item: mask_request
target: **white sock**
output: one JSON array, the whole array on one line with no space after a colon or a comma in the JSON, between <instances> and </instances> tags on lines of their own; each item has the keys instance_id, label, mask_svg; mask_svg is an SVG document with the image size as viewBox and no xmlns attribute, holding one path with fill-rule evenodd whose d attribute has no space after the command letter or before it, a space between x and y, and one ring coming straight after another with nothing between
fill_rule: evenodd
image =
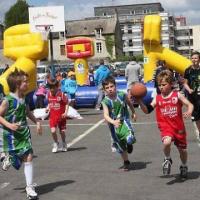
<instances>
[{"instance_id":1,"label":"white sock","mask_svg":"<svg viewBox=\"0 0 200 200\"><path fill-rule=\"evenodd\" d=\"M31 162L24 162L24 172L26 181L26 185L29 186L33 184L33 163Z\"/></svg>"}]
</instances>

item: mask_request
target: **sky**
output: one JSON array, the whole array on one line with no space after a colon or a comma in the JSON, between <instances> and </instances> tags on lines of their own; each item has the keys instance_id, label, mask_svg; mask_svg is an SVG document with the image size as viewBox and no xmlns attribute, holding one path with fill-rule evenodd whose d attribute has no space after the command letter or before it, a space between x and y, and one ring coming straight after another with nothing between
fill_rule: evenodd
<instances>
[{"instance_id":1,"label":"sky","mask_svg":"<svg viewBox=\"0 0 200 200\"><path fill-rule=\"evenodd\" d=\"M190 25L195 25L199 24L200 26L200 5L199 0L143 0L27 0L27 3L32 6L57 6L64 5L65 13L65 20L81 19L86 17L90 17L94 16L94 7L104 6L119 5L127 5L145 3L151 3L160 2L165 10L171 14L175 16L186 16L187 24ZM3 22L5 12L8 11L11 6L16 3L17 0L1 0L0 3L0 22Z\"/></svg>"}]
</instances>

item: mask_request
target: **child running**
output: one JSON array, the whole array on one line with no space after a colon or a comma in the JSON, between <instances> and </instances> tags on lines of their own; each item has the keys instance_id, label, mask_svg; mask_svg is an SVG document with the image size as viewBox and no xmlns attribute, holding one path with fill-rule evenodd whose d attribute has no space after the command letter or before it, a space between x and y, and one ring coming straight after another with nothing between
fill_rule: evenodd
<instances>
[{"instance_id":1,"label":"child running","mask_svg":"<svg viewBox=\"0 0 200 200\"><path fill-rule=\"evenodd\" d=\"M59 148L59 144L57 135L56 130L57 126L59 128L62 141L62 151L65 152L67 151L66 136L65 137L66 125L66 121L69 104L68 106L68 99L65 95L59 88L59 82L56 80L52 80L49 84L50 92L49 90L48 97L48 105L46 109L46 112L50 112L49 123L51 130L52 137L54 142L53 145L52 152L54 153L58 152Z\"/></svg>"},{"instance_id":2,"label":"child running","mask_svg":"<svg viewBox=\"0 0 200 200\"><path fill-rule=\"evenodd\" d=\"M102 82L103 90L104 90L106 95L103 100L102 103L104 115L105 120L108 122L109 128L111 132L111 137L113 142L113 146L116 148L117 152L121 154L121 157L123 161L123 170L127 172L130 168L130 162L128 158L128 153L132 152L133 148L132 144L136 142L135 136L134 135L134 131L131 125L128 109L127 105L128 105L132 113L132 118L136 121L136 117L134 108L127 96L124 92L120 92L116 90L116 85L115 80L113 77L109 76Z\"/></svg>"},{"instance_id":3,"label":"child running","mask_svg":"<svg viewBox=\"0 0 200 200\"><path fill-rule=\"evenodd\" d=\"M183 120L183 116L186 118L191 116L193 110L193 106L181 93L177 91L173 91L173 74L168 70L164 70L158 74L157 79L158 86L161 94L157 94L150 104L145 105L141 99L137 99L140 106L144 113L148 114L156 108L156 118L158 127L160 131L162 143L163 143L164 161L162 165L163 169L163 175L169 175L171 170L172 161L170 153L172 141L178 149L180 156L181 161L180 170L180 178L187 178L188 167L187 166L187 148L186 133L185 126ZM182 104L184 104L187 108L186 112L182 113Z\"/></svg>"},{"instance_id":4,"label":"child running","mask_svg":"<svg viewBox=\"0 0 200 200\"><path fill-rule=\"evenodd\" d=\"M2 163L2 169L6 171L10 166L12 164L14 168L18 170L24 161L24 171L26 183L26 191L28 199L37 199L37 194L35 191L33 184L33 152L31 140L31 135L30 130L27 123L26 117L33 121L37 126L37 133L41 135L41 125L30 111L25 101L25 93L28 88L28 75L23 71L15 69L16 70L8 75L7 81L10 91L9 95L5 96L0 107L0 141L0 152L6 153Z\"/></svg>"}]
</instances>

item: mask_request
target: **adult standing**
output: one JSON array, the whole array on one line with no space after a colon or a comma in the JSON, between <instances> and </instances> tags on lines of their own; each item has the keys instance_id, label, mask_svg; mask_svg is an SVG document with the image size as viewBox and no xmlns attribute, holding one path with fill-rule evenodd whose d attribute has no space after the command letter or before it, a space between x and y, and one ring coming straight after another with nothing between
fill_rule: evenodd
<instances>
[{"instance_id":1,"label":"adult standing","mask_svg":"<svg viewBox=\"0 0 200 200\"><path fill-rule=\"evenodd\" d=\"M125 77L127 81L127 88L128 96L129 100L131 97L130 93L130 89L133 83L134 84L135 82L139 82L139 78L141 73L141 68L140 63L139 65L136 61L136 59L134 56L132 59L126 67L125 70Z\"/></svg>"},{"instance_id":2,"label":"adult standing","mask_svg":"<svg viewBox=\"0 0 200 200\"><path fill-rule=\"evenodd\" d=\"M102 98L103 100L104 93L102 87L102 81L106 79L110 74L111 76L111 72L109 68L104 64L104 60L102 59L100 59L99 64L100 64L94 75L94 79L96 86L97 84L98 90L98 98L96 106L96 110L100 110L101 104Z\"/></svg>"},{"instance_id":3,"label":"adult standing","mask_svg":"<svg viewBox=\"0 0 200 200\"><path fill-rule=\"evenodd\" d=\"M192 121L194 121L198 130L198 134L197 136L200 141L200 54L197 52L193 52L191 56L192 65L188 67L185 71L184 76L184 84L183 82L184 87L188 93L188 97L189 101L193 104L194 108L192 115Z\"/></svg>"}]
</instances>

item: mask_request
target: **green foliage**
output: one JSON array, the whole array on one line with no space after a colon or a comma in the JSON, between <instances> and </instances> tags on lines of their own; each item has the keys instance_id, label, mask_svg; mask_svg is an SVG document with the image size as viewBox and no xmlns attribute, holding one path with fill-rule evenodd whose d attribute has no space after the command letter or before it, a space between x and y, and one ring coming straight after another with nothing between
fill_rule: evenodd
<instances>
[{"instance_id":1,"label":"green foliage","mask_svg":"<svg viewBox=\"0 0 200 200\"><path fill-rule=\"evenodd\" d=\"M6 29L7 28L8 28L14 25L20 24L29 23L29 19L28 8L29 6L26 1L22 0L18 0L14 5L10 7L10 9L6 12L5 17L5 21L4 21Z\"/></svg>"},{"instance_id":2,"label":"green foliage","mask_svg":"<svg viewBox=\"0 0 200 200\"><path fill-rule=\"evenodd\" d=\"M143 55L136 55L134 56L119 56L114 60L112 60L113 62L118 61L129 61L134 60L134 57L138 63L139 61L143 62Z\"/></svg>"},{"instance_id":3,"label":"green foliage","mask_svg":"<svg viewBox=\"0 0 200 200\"><path fill-rule=\"evenodd\" d=\"M113 56L113 47L115 43L114 39L110 36L105 36L105 40L106 48L108 52L111 57Z\"/></svg>"}]
</instances>

